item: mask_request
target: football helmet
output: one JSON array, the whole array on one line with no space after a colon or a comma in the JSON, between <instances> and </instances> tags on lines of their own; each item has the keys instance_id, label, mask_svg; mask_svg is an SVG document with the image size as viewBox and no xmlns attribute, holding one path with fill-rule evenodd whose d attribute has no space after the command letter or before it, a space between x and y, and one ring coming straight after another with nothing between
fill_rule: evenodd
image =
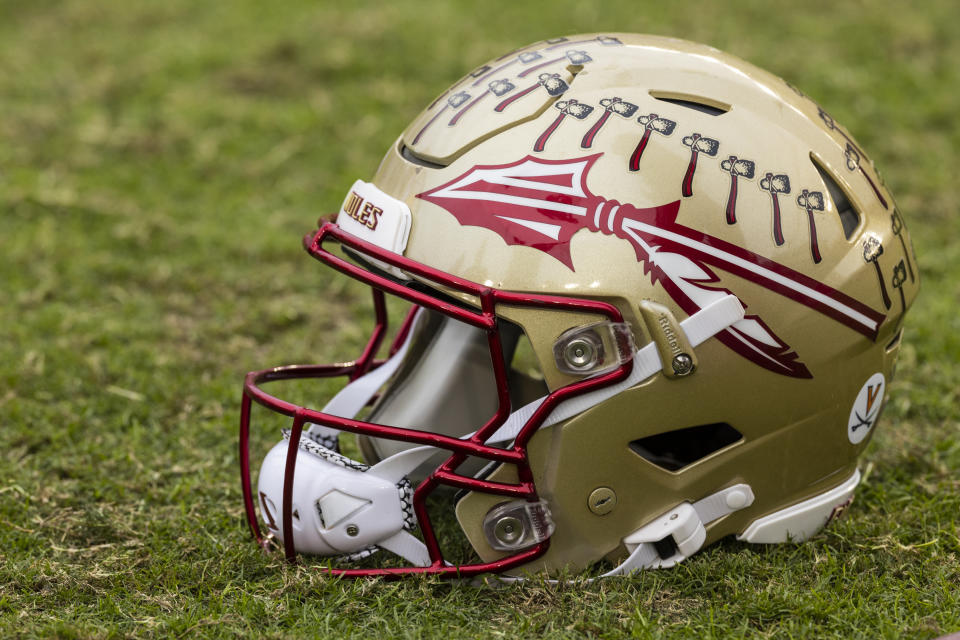
<instances>
[{"instance_id":1,"label":"football helmet","mask_svg":"<svg viewBox=\"0 0 960 640\"><path fill-rule=\"evenodd\" d=\"M845 509L860 479L857 465L885 404L900 344L904 316L918 292L919 273L907 230L889 191L860 145L818 104L775 75L710 47L663 37L591 34L553 39L513 51L475 69L434 100L390 147L372 181L357 180L348 190L338 214L303 239L306 250L319 261L372 287L376 317L369 342L354 362L274 368L247 374L243 395L239 449L246 517L256 540L277 539L291 561L304 553L329 557L327 571L347 575L427 573L458 576L592 569L608 576L673 565L726 535L755 544L806 540ZM291 418L290 429L266 455L254 488L249 460L250 421L252 402ZM280 380L342 377L346 385L320 408L301 406L265 391L265 383ZM411 309L388 347L385 295L404 299ZM462 532L475 558L458 558L446 538Z\"/></svg>"}]
</instances>

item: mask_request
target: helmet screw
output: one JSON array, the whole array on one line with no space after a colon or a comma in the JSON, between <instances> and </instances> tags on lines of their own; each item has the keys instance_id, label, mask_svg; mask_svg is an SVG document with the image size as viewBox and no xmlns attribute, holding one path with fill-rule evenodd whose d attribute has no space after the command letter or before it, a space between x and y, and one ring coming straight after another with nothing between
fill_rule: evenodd
<instances>
[{"instance_id":1,"label":"helmet screw","mask_svg":"<svg viewBox=\"0 0 960 640\"><path fill-rule=\"evenodd\" d=\"M345 530L348 536L352 537L356 537L359 533L359 529L357 525L353 524L350 524L346 526Z\"/></svg>"},{"instance_id":2,"label":"helmet screw","mask_svg":"<svg viewBox=\"0 0 960 640\"><path fill-rule=\"evenodd\" d=\"M679 376L683 376L687 375L693 371L693 360L687 353L681 353L673 358L672 363L672 367L675 374Z\"/></svg>"},{"instance_id":3,"label":"helmet screw","mask_svg":"<svg viewBox=\"0 0 960 640\"><path fill-rule=\"evenodd\" d=\"M497 520L494 529L494 535L498 541L507 546L511 546L518 542L522 536L524 529L523 525L519 518L512 516L505 516Z\"/></svg>"},{"instance_id":4,"label":"helmet screw","mask_svg":"<svg viewBox=\"0 0 960 640\"><path fill-rule=\"evenodd\" d=\"M564 350L564 357L568 365L575 369L583 369L591 367L595 362L596 346L589 340L581 336L570 341L566 346Z\"/></svg>"},{"instance_id":5,"label":"helmet screw","mask_svg":"<svg viewBox=\"0 0 960 640\"><path fill-rule=\"evenodd\" d=\"M617 505L617 497L614 491L608 487L598 487L591 492L588 498L588 506L591 512L600 516L605 515L613 511Z\"/></svg>"}]
</instances>

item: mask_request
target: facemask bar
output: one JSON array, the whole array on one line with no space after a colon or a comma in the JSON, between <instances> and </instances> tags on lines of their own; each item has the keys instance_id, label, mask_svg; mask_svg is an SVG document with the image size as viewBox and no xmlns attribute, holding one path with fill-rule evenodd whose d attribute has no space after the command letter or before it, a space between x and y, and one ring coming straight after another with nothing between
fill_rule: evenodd
<instances>
[{"instance_id":1,"label":"facemask bar","mask_svg":"<svg viewBox=\"0 0 960 640\"><path fill-rule=\"evenodd\" d=\"M508 449L485 444L512 413L506 363L498 327L497 304L579 312L599 315L616 324L624 321L617 307L601 301L502 291L474 283L386 251L345 232L329 221L304 238L305 249L314 257L337 270L372 287L376 317L375 330L357 361L330 365L297 365L252 372L246 376L241 408L240 440L241 480L248 525L259 544L266 545L259 526L253 498L249 462L249 421L252 401L293 419L286 459L282 512L286 560L296 562L292 517L292 488L299 444L304 425L315 424L345 432L432 446L450 452L450 456L414 490L413 506L431 561L430 566L368 569L327 569L329 573L351 577L429 573L450 577L465 577L484 573L501 572L531 561L548 551L549 538L515 554L494 562L453 567L445 562L425 505L426 497L441 485L535 502L539 500L527 456L526 445L556 405L572 397L618 383L630 375L634 363L629 360L610 372L577 382L550 393L523 426ZM344 376L351 381L383 363L373 359L388 329L384 292L403 298L417 306L434 310L487 332L499 403L496 413L471 436L460 439L425 431L383 425L331 415L285 402L263 391L259 385L270 381L300 378L322 378ZM461 307L362 268L324 249L325 241L331 241L436 284L479 299L480 311ZM492 482L458 474L455 470L470 456L516 466L519 484ZM391 354L402 345L414 317L411 311L391 348Z\"/></svg>"}]
</instances>

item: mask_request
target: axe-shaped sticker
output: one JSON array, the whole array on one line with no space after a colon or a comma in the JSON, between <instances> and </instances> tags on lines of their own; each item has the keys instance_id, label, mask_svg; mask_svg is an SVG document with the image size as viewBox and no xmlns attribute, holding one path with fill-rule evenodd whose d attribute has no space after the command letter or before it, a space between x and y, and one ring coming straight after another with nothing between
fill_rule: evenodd
<instances>
[{"instance_id":1,"label":"axe-shaped sticker","mask_svg":"<svg viewBox=\"0 0 960 640\"><path fill-rule=\"evenodd\" d=\"M534 151L539 152L544 150L546 142L552 134L559 126L566 116L571 116L582 121L593 111L594 107L583 103L579 103L576 99L557 101L554 105L560 112L556 118L540 136L537 140L534 146Z\"/></svg>"},{"instance_id":2,"label":"axe-shaped sticker","mask_svg":"<svg viewBox=\"0 0 960 640\"><path fill-rule=\"evenodd\" d=\"M563 61L567 61L572 65L580 66L592 62L592 58L586 51L580 50L567 50L563 56L547 60L537 65L528 68L518 74L518 77L525 77L538 69Z\"/></svg>"},{"instance_id":3,"label":"axe-shaped sticker","mask_svg":"<svg viewBox=\"0 0 960 640\"><path fill-rule=\"evenodd\" d=\"M698 160L699 154L702 153L712 157L717 155L719 145L719 141L711 138L705 137L698 133L694 133L689 136L685 136L682 140L683 144L691 149L691 156L686 173L683 180L682 187L682 196L689 197L693 195L692 184Z\"/></svg>"},{"instance_id":4,"label":"axe-shaped sticker","mask_svg":"<svg viewBox=\"0 0 960 640\"><path fill-rule=\"evenodd\" d=\"M456 125L460 118L478 102L491 93L497 96L502 96L514 89L516 85L506 79L492 81L488 83L488 88L465 106L452 117L449 123L450 126Z\"/></svg>"},{"instance_id":5,"label":"axe-shaped sticker","mask_svg":"<svg viewBox=\"0 0 960 640\"><path fill-rule=\"evenodd\" d=\"M501 112L512 103L542 86L547 92L550 97L556 97L564 93L569 89L569 85L560 77L559 73L541 73L538 77L538 82L514 94L510 97L500 102L495 108L495 112Z\"/></svg>"},{"instance_id":6,"label":"axe-shaped sticker","mask_svg":"<svg viewBox=\"0 0 960 640\"><path fill-rule=\"evenodd\" d=\"M590 38L579 40L570 41L566 38L547 40L546 43L551 45L545 49L549 50L557 48L561 46L569 46L574 44L587 43L598 43L605 46L613 46L622 45L622 43L617 37L603 35L599 35L594 38Z\"/></svg>"},{"instance_id":7,"label":"axe-shaped sticker","mask_svg":"<svg viewBox=\"0 0 960 640\"><path fill-rule=\"evenodd\" d=\"M863 243L863 257L866 262L873 264L880 287L883 301L885 308L890 309L891 302L887 291L882 271L879 265L879 257L883 254L884 250L879 237L873 234L868 234Z\"/></svg>"},{"instance_id":8,"label":"axe-shaped sticker","mask_svg":"<svg viewBox=\"0 0 960 640\"><path fill-rule=\"evenodd\" d=\"M902 233L904 229L904 224L898 209L895 208L891 216L891 220L893 233L897 236L902 246L911 283L915 281L915 278L910 257L910 253L908 249Z\"/></svg>"},{"instance_id":9,"label":"axe-shaped sticker","mask_svg":"<svg viewBox=\"0 0 960 640\"><path fill-rule=\"evenodd\" d=\"M895 266L892 279L892 286L899 291L903 312L906 312L905 296L902 288L907 278L906 270L904 261L900 260L898 264Z\"/></svg>"},{"instance_id":10,"label":"axe-shaped sticker","mask_svg":"<svg viewBox=\"0 0 960 640\"><path fill-rule=\"evenodd\" d=\"M671 135L676 127L676 122L668 119L659 117L657 113L652 113L638 117L637 121L644 126L644 133L630 158L629 167L630 171L638 171L640 160L650 138L651 132L655 131L665 136Z\"/></svg>"},{"instance_id":11,"label":"axe-shaped sticker","mask_svg":"<svg viewBox=\"0 0 960 640\"><path fill-rule=\"evenodd\" d=\"M821 263L822 257L819 248L818 239L814 215L814 211L820 212L824 211L824 200L822 192L803 189L801 193L797 197L797 205L806 210L809 225L811 254L815 263Z\"/></svg>"},{"instance_id":12,"label":"axe-shaped sticker","mask_svg":"<svg viewBox=\"0 0 960 640\"><path fill-rule=\"evenodd\" d=\"M434 115L421 129L417 134L411 144L415 146L425 132L437 119L437 118L449 108L457 109L471 98L470 94L464 91L460 91L448 97L445 105L439 110Z\"/></svg>"},{"instance_id":13,"label":"axe-shaped sticker","mask_svg":"<svg viewBox=\"0 0 960 640\"><path fill-rule=\"evenodd\" d=\"M624 101L618 97L600 99L600 104L604 111L597 121L588 131L584 136L581 143L581 147L586 149L591 147L596 136L609 118L611 113L615 113L625 118L630 118L636 113L638 106L632 103Z\"/></svg>"},{"instance_id":14,"label":"axe-shaped sticker","mask_svg":"<svg viewBox=\"0 0 960 640\"><path fill-rule=\"evenodd\" d=\"M845 148L844 153L847 168L851 171L859 170L861 174L866 180L874 192L883 207L888 208L886 200L881 194L878 188L872 179L862 166L861 161L862 155L854 144L848 141Z\"/></svg>"},{"instance_id":15,"label":"axe-shaped sticker","mask_svg":"<svg viewBox=\"0 0 960 640\"><path fill-rule=\"evenodd\" d=\"M479 77L473 82L472 86L477 86L483 82L488 77L501 70L518 62L527 65L534 61L541 59L542 55L535 51L529 51L527 52L522 52L512 59L497 67L492 68L483 75Z\"/></svg>"},{"instance_id":16,"label":"axe-shaped sticker","mask_svg":"<svg viewBox=\"0 0 960 640\"><path fill-rule=\"evenodd\" d=\"M738 192L738 178L753 179L755 174L755 163L750 160L739 158L731 154L727 159L721 162L721 169L729 174L731 179L730 190L726 207L726 222L731 225L736 223L736 204Z\"/></svg>"},{"instance_id":17,"label":"axe-shaped sticker","mask_svg":"<svg viewBox=\"0 0 960 640\"><path fill-rule=\"evenodd\" d=\"M765 191L769 192L771 196L773 209L773 232L776 245L780 246L784 244L784 239L781 224L781 215L778 197L778 194L790 194L790 183L788 175L784 174L775 174L767 172L764 178L760 180L760 188Z\"/></svg>"}]
</instances>

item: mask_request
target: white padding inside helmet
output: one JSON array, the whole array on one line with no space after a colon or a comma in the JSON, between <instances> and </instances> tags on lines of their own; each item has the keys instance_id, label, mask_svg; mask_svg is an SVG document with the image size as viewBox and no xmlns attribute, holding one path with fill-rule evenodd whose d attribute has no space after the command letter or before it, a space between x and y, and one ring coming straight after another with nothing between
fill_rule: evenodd
<instances>
[{"instance_id":1,"label":"white padding inside helmet","mask_svg":"<svg viewBox=\"0 0 960 640\"><path fill-rule=\"evenodd\" d=\"M386 386L368 419L375 423L429 431L453 437L461 437L475 431L496 412L498 405L497 391L486 332L431 311L429 321L418 326L403 364ZM368 437L363 447L368 456L371 452L381 460L412 446L408 442ZM510 353L513 344L504 346Z\"/></svg>"}]
</instances>

